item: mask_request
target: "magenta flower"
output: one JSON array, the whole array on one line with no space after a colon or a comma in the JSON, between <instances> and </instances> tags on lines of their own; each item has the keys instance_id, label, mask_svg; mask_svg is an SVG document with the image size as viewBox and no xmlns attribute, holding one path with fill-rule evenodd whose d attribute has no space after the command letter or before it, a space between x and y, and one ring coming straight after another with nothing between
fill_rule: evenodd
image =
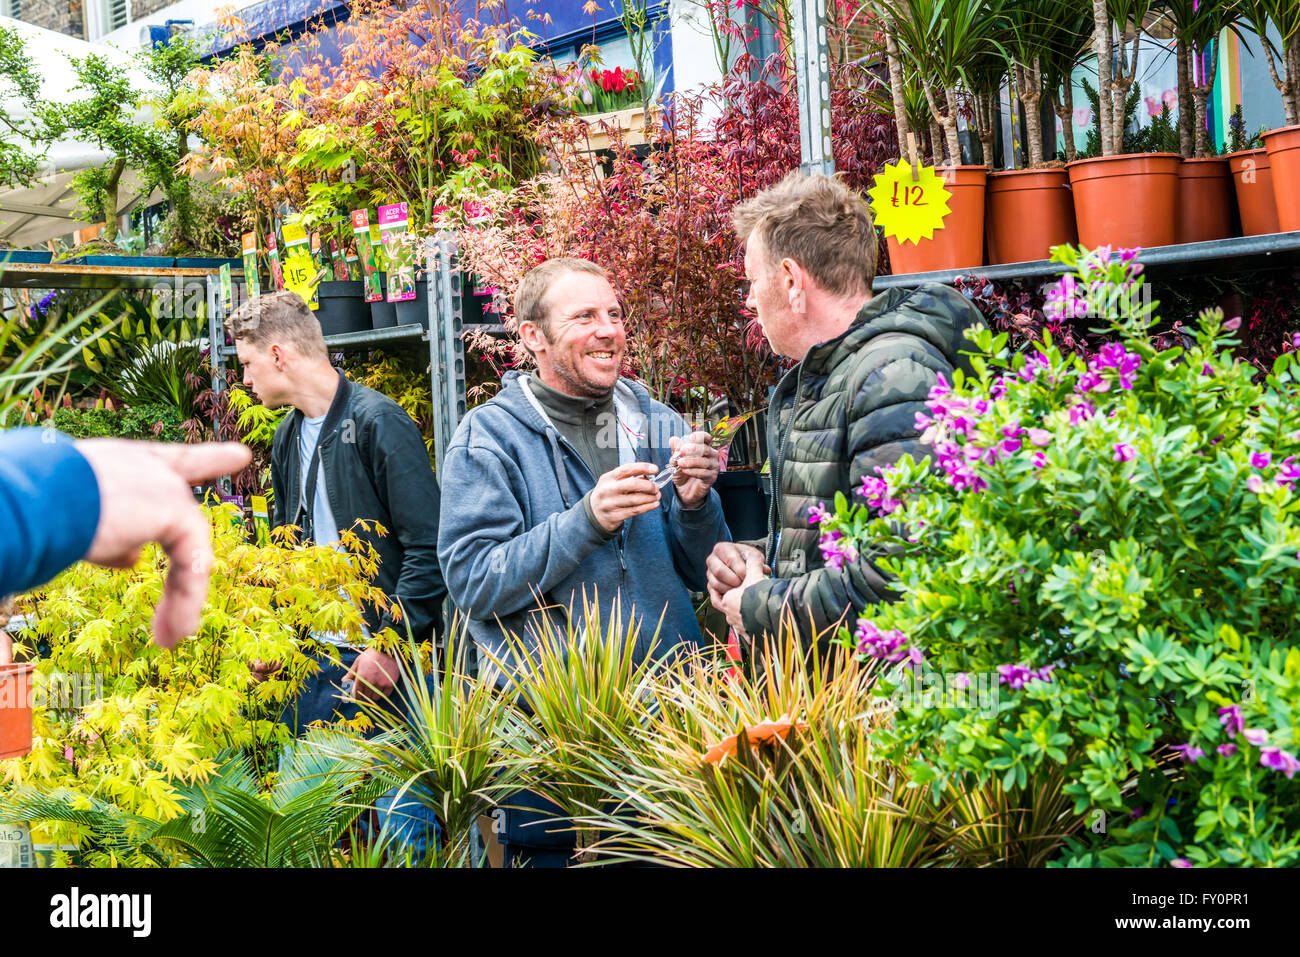
<instances>
[{"instance_id":1,"label":"magenta flower","mask_svg":"<svg viewBox=\"0 0 1300 957\"><path fill-rule=\"evenodd\" d=\"M1230 319L1225 322L1223 328L1227 331L1235 331L1241 326L1241 317L1237 316Z\"/></svg>"},{"instance_id":2,"label":"magenta flower","mask_svg":"<svg viewBox=\"0 0 1300 957\"><path fill-rule=\"evenodd\" d=\"M970 676L964 672L958 672L953 679L953 687L960 689L965 689L969 687L970 683Z\"/></svg>"},{"instance_id":3,"label":"magenta flower","mask_svg":"<svg viewBox=\"0 0 1300 957\"><path fill-rule=\"evenodd\" d=\"M1029 683L1035 681L1050 682L1055 665L1049 665L1036 670L1022 664L1004 664L996 666L1000 683L1009 685L1013 690L1018 690L1024 687Z\"/></svg>"},{"instance_id":4,"label":"magenta flower","mask_svg":"<svg viewBox=\"0 0 1300 957\"><path fill-rule=\"evenodd\" d=\"M1247 487L1249 491L1255 494L1261 494L1264 490L1263 481L1259 475L1253 474L1247 478Z\"/></svg>"},{"instance_id":5,"label":"magenta flower","mask_svg":"<svg viewBox=\"0 0 1300 957\"><path fill-rule=\"evenodd\" d=\"M1295 456L1290 456L1280 463L1276 483L1284 487L1291 488L1300 478L1300 463Z\"/></svg>"},{"instance_id":6,"label":"magenta flower","mask_svg":"<svg viewBox=\"0 0 1300 957\"><path fill-rule=\"evenodd\" d=\"M1237 737L1244 729L1244 719L1239 705L1234 704L1217 709L1222 724L1229 737Z\"/></svg>"},{"instance_id":7,"label":"magenta flower","mask_svg":"<svg viewBox=\"0 0 1300 957\"><path fill-rule=\"evenodd\" d=\"M1267 768L1282 771L1288 779L1291 779L1300 768L1300 763L1295 756L1277 747L1269 746L1261 750L1260 764Z\"/></svg>"},{"instance_id":8,"label":"magenta flower","mask_svg":"<svg viewBox=\"0 0 1300 957\"><path fill-rule=\"evenodd\" d=\"M1205 756L1205 752L1200 748L1189 743L1173 746L1172 750L1180 753L1184 762L1193 764L1197 762L1200 758Z\"/></svg>"},{"instance_id":9,"label":"magenta flower","mask_svg":"<svg viewBox=\"0 0 1300 957\"><path fill-rule=\"evenodd\" d=\"M836 529L823 534L820 539L819 546L827 567L838 570L843 568L845 561L857 559L856 551L851 544L844 542L842 533Z\"/></svg>"},{"instance_id":10,"label":"magenta flower","mask_svg":"<svg viewBox=\"0 0 1300 957\"><path fill-rule=\"evenodd\" d=\"M990 395L995 400L1003 398L1008 390L1009 383L1007 378L1003 376L999 376L994 382L990 389Z\"/></svg>"},{"instance_id":11,"label":"magenta flower","mask_svg":"<svg viewBox=\"0 0 1300 957\"><path fill-rule=\"evenodd\" d=\"M1252 745L1258 747L1262 745L1268 740L1269 734L1267 730L1261 729L1245 729L1243 733L1247 741Z\"/></svg>"},{"instance_id":12,"label":"magenta flower","mask_svg":"<svg viewBox=\"0 0 1300 957\"><path fill-rule=\"evenodd\" d=\"M1195 867L1190 860L1183 858L1175 858L1170 863L1170 867L1181 868L1190 868Z\"/></svg>"},{"instance_id":13,"label":"magenta flower","mask_svg":"<svg viewBox=\"0 0 1300 957\"><path fill-rule=\"evenodd\" d=\"M901 502L888 496L888 483L882 478L863 476L858 493L866 499L869 506L875 508L885 515L889 514L901 507Z\"/></svg>"},{"instance_id":14,"label":"magenta flower","mask_svg":"<svg viewBox=\"0 0 1300 957\"><path fill-rule=\"evenodd\" d=\"M1079 393L1098 392L1107 392L1110 387L1110 382L1096 371L1089 370L1079 378L1075 391Z\"/></svg>"},{"instance_id":15,"label":"magenta flower","mask_svg":"<svg viewBox=\"0 0 1300 957\"><path fill-rule=\"evenodd\" d=\"M857 640L857 652L890 662L899 662L906 658L911 659L911 652L917 649L908 649L906 636L898 628L883 632L870 620L864 619L859 621L855 633Z\"/></svg>"},{"instance_id":16,"label":"magenta flower","mask_svg":"<svg viewBox=\"0 0 1300 957\"><path fill-rule=\"evenodd\" d=\"M1130 444L1126 443L1117 443L1113 445L1114 451L1113 460L1121 462L1126 462L1131 460L1136 456L1136 452Z\"/></svg>"},{"instance_id":17,"label":"magenta flower","mask_svg":"<svg viewBox=\"0 0 1300 957\"><path fill-rule=\"evenodd\" d=\"M1049 288L1044 306L1044 312L1049 319L1065 320L1083 317L1088 314L1088 305L1081 286L1073 276L1067 275Z\"/></svg>"},{"instance_id":18,"label":"magenta flower","mask_svg":"<svg viewBox=\"0 0 1300 957\"><path fill-rule=\"evenodd\" d=\"M1018 451L1022 445L1022 440L1018 438L1009 438L1003 440L1000 445L1002 451L1008 454L1012 454Z\"/></svg>"},{"instance_id":19,"label":"magenta flower","mask_svg":"<svg viewBox=\"0 0 1300 957\"><path fill-rule=\"evenodd\" d=\"M1069 411L1069 421L1071 426L1076 426L1091 417L1095 414L1095 409L1088 401L1080 401L1073 405Z\"/></svg>"},{"instance_id":20,"label":"magenta flower","mask_svg":"<svg viewBox=\"0 0 1300 957\"><path fill-rule=\"evenodd\" d=\"M1234 743L1226 743L1218 746L1216 750L1221 756L1230 757L1237 752L1238 746Z\"/></svg>"},{"instance_id":21,"label":"magenta flower","mask_svg":"<svg viewBox=\"0 0 1300 957\"><path fill-rule=\"evenodd\" d=\"M1050 444L1052 436L1050 432L1043 429L1031 428L1027 430L1027 436L1032 444L1039 447L1044 447Z\"/></svg>"},{"instance_id":22,"label":"magenta flower","mask_svg":"<svg viewBox=\"0 0 1300 957\"><path fill-rule=\"evenodd\" d=\"M815 504L809 507L808 516L808 521L810 525L814 525L818 524L822 521L831 517L831 513L826 510L821 504Z\"/></svg>"},{"instance_id":23,"label":"magenta flower","mask_svg":"<svg viewBox=\"0 0 1300 957\"><path fill-rule=\"evenodd\" d=\"M1294 334L1292 342L1293 348L1300 349L1300 331L1299 333Z\"/></svg>"},{"instance_id":24,"label":"magenta flower","mask_svg":"<svg viewBox=\"0 0 1300 957\"><path fill-rule=\"evenodd\" d=\"M1203 364L1201 375L1205 377L1209 377L1213 375L1213 370L1209 363L1207 362Z\"/></svg>"},{"instance_id":25,"label":"magenta flower","mask_svg":"<svg viewBox=\"0 0 1300 957\"><path fill-rule=\"evenodd\" d=\"M1047 466L1047 460L1045 454L1042 452L1036 452L1032 457L1032 463L1035 468L1042 469Z\"/></svg>"},{"instance_id":26,"label":"magenta flower","mask_svg":"<svg viewBox=\"0 0 1300 957\"><path fill-rule=\"evenodd\" d=\"M1262 452L1251 453L1250 462L1252 467L1261 470L1268 468L1271 462L1271 452L1266 451Z\"/></svg>"}]
</instances>

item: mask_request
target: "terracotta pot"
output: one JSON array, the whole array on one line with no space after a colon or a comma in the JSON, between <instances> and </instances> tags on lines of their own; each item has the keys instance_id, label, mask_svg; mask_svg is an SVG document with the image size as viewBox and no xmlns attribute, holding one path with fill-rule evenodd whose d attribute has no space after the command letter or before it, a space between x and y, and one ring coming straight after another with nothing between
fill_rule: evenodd
<instances>
[{"instance_id":1,"label":"terracotta pot","mask_svg":"<svg viewBox=\"0 0 1300 957\"><path fill-rule=\"evenodd\" d=\"M1300 230L1300 124L1267 132L1262 137L1272 172L1273 188L1280 231L1287 232Z\"/></svg>"},{"instance_id":2,"label":"terracotta pot","mask_svg":"<svg viewBox=\"0 0 1300 957\"><path fill-rule=\"evenodd\" d=\"M1233 209L1235 203L1229 162L1226 158L1208 157L1204 158L1184 159L1180 172L1179 195L1177 207L1178 226L1177 243L1187 243L1225 239L1234 235Z\"/></svg>"},{"instance_id":3,"label":"terracotta pot","mask_svg":"<svg viewBox=\"0 0 1300 957\"><path fill-rule=\"evenodd\" d=\"M30 674L35 664L29 662L0 665L0 760L22 756L30 752L32 737L32 713L30 695Z\"/></svg>"},{"instance_id":4,"label":"terracotta pot","mask_svg":"<svg viewBox=\"0 0 1300 957\"><path fill-rule=\"evenodd\" d=\"M1064 168L1056 169L1009 171L991 173L988 182L986 204L986 227L989 264L1015 263L1048 259L1052 246L1078 242L1072 191L1069 187L1069 175Z\"/></svg>"},{"instance_id":5,"label":"terracotta pot","mask_svg":"<svg viewBox=\"0 0 1300 957\"><path fill-rule=\"evenodd\" d=\"M1148 248L1171 245L1177 240L1176 210L1182 157L1172 152L1101 157L1076 161L1068 165L1081 245L1090 248L1105 245L1128 248L1137 247Z\"/></svg>"},{"instance_id":6,"label":"terracotta pot","mask_svg":"<svg viewBox=\"0 0 1300 957\"><path fill-rule=\"evenodd\" d=\"M952 181L945 184L951 195L949 202L950 213L945 219L943 228L935 231L932 239L922 239L916 243L899 243L893 236L887 239L893 274L904 274L976 267L984 264L984 232L985 200L988 169L984 166L958 166L952 172Z\"/></svg>"},{"instance_id":7,"label":"terracotta pot","mask_svg":"<svg viewBox=\"0 0 1300 957\"><path fill-rule=\"evenodd\" d=\"M1273 179L1267 151L1263 147L1231 154L1228 158L1241 219L1243 235L1247 236L1274 233L1279 231L1277 206L1273 190Z\"/></svg>"}]
</instances>

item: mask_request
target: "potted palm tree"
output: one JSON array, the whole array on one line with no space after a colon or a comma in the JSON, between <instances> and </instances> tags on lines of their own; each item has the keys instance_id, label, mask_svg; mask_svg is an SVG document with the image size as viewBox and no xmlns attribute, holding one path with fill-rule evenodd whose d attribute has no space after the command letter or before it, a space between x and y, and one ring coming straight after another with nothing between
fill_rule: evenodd
<instances>
[{"instance_id":1,"label":"potted palm tree","mask_svg":"<svg viewBox=\"0 0 1300 957\"><path fill-rule=\"evenodd\" d=\"M1068 166L1081 244L1088 247L1107 245L1151 247L1173 244L1177 236L1175 211L1182 158L1178 153L1123 154L1125 103L1135 80L1144 26L1155 0L1093 0L1094 45L1097 61L1100 156L1075 161Z\"/></svg>"},{"instance_id":2,"label":"potted palm tree","mask_svg":"<svg viewBox=\"0 0 1300 957\"><path fill-rule=\"evenodd\" d=\"M1049 158L1045 143L1042 106L1044 99L1051 99L1057 75L1064 69L1067 77L1070 69L1059 64L1068 60L1071 68L1089 25L1070 15L1078 6L1071 0L1027 0L1008 6L1005 16L1008 68L1016 98L1023 107L1027 161L1025 169L990 173L987 202L988 250L991 263L1019 262L1049 258L1051 246L1077 241L1073 202L1067 171L1055 162L1055 142Z\"/></svg>"},{"instance_id":3,"label":"potted palm tree","mask_svg":"<svg viewBox=\"0 0 1300 957\"><path fill-rule=\"evenodd\" d=\"M1243 12L1233 3L1202 3L1197 0L1164 0L1164 7L1175 30L1177 49L1180 142L1184 158L1180 173L1178 208L1178 243L1214 240L1230 237L1233 230L1233 189L1228 158L1209 155L1209 141L1206 119L1208 102L1216 81L1220 37L1225 29L1239 35L1238 25Z\"/></svg>"},{"instance_id":4,"label":"potted palm tree","mask_svg":"<svg viewBox=\"0 0 1300 957\"><path fill-rule=\"evenodd\" d=\"M944 181L951 196L944 226L931 238L903 244L889 237L890 260L896 273L908 273L983 265L985 191L988 171L987 165L964 165L957 120L963 99L976 87L969 70L991 49L997 49L1001 10L1006 0L878 0L883 33L897 46L899 59L910 62L920 80L932 120L941 132L942 151L946 154ZM891 70L895 102L905 98L903 70ZM936 160L941 152L939 142L932 145Z\"/></svg>"},{"instance_id":5,"label":"potted palm tree","mask_svg":"<svg viewBox=\"0 0 1300 957\"><path fill-rule=\"evenodd\" d=\"M1241 0L1244 20L1260 38L1271 76L1282 96L1286 126L1264 134L1263 140L1271 173L1279 227L1283 231L1300 230L1300 5L1293 0ZM1270 23L1281 38L1280 49L1269 37L1268 30Z\"/></svg>"}]
</instances>

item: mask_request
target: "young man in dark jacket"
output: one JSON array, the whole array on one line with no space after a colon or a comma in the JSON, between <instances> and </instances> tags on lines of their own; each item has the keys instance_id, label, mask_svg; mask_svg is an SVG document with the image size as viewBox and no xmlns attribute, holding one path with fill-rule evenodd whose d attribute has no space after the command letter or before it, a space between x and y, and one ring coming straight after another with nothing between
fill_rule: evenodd
<instances>
[{"instance_id":1,"label":"young man in dark jacket","mask_svg":"<svg viewBox=\"0 0 1300 957\"><path fill-rule=\"evenodd\" d=\"M276 431L272 449L273 526L294 525L318 545L333 545L358 519L382 525L388 533L358 532L377 552L380 560L372 584L387 594L393 607L383 613L372 607L361 609L369 635L391 628L402 639L409 633L418 642L430 641L442 628L441 603L446 593L437 558L439 491L422 437L408 414L392 399L351 381L331 366L318 320L298 294L286 291L255 297L227 320L248 387L268 406L294 406ZM358 709L347 693L377 701L393 692L400 675L396 660L376 648L357 649L341 634L319 634L313 637L339 646L341 665L326 660L283 718L299 733L312 721L353 717Z\"/></svg>"},{"instance_id":2,"label":"young man in dark jacket","mask_svg":"<svg viewBox=\"0 0 1300 957\"><path fill-rule=\"evenodd\" d=\"M871 214L862 198L835 179L791 173L784 181L736 207L733 214L738 234L746 244L745 271L751 283L749 301L774 352L799 361L777 386L769 411L768 432L773 494L765 549L729 543L719 545L709 559L709 586L713 604L752 641L776 635L785 614L806 642L843 620L852 626L861 610L889 597L886 576L865 556L829 568L818 546L818 529L808 520L811 506L831 504L837 491L851 497L863 480L909 453L918 460L927 454L914 420L941 374L951 383L955 367L967 370L965 331L983 321L977 309L956 290L933 282L872 297L877 245Z\"/></svg>"},{"instance_id":3,"label":"young man in dark jacket","mask_svg":"<svg viewBox=\"0 0 1300 957\"><path fill-rule=\"evenodd\" d=\"M467 414L453 438L442 471L444 501L438 550L454 604L469 617L469 630L480 650L514 668L506 633L535 644L549 615L562 637L570 608L576 629L583 629L584 598L598 604L603 629L619 614L625 630L635 619L639 626L634 655L639 662L651 654L651 640L657 630L657 657L702 639L688 591L705 587L705 560L716 542L728 537L718 497L711 489L720 461L707 433L692 433L680 415L653 399L643 385L619 376L626 345L619 299L601 267L581 259L552 259L535 268L523 280L514 302L521 340L538 362L536 374L508 373L498 396ZM573 833L545 822L555 811L534 795L517 795L507 803L503 841L511 864L564 865L573 851ZM676 472L662 490L650 480L676 455Z\"/></svg>"}]
</instances>

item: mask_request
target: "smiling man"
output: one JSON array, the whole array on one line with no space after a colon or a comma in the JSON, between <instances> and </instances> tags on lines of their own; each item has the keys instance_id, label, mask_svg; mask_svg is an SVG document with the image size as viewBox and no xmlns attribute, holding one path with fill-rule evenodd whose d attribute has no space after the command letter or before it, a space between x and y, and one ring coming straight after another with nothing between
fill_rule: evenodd
<instances>
[{"instance_id":1,"label":"smiling man","mask_svg":"<svg viewBox=\"0 0 1300 957\"><path fill-rule=\"evenodd\" d=\"M480 649L512 666L505 633L534 642L547 615L563 636L568 613L580 629L585 599L598 603L603 627L620 614L625 628L635 619L640 624L634 655L644 661L657 629L657 657L702 639L689 591L705 587L705 560L716 542L729 538L714 485L720 460L706 432L691 433L685 421L633 380L620 376L627 344L619 298L602 268L583 259L550 259L524 276L514 301L519 337L536 361L536 373L507 372L498 396L467 414L455 434L442 469L443 510L440 521L439 554L451 599L469 619L469 630ZM573 831L557 831L543 823L549 814L533 795L507 802L503 841L511 863L564 865L573 850ZM651 481L675 456L676 472L662 490Z\"/></svg>"}]
</instances>

